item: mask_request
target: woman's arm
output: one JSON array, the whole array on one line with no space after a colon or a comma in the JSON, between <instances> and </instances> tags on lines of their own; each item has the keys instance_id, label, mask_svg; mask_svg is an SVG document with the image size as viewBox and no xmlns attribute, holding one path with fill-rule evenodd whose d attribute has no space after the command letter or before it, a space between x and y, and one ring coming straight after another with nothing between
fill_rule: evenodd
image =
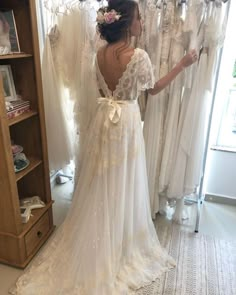
<instances>
[{"instance_id":1,"label":"woman's arm","mask_svg":"<svg viewBox=\"0 0 236 295\"><path fill-rule=\"evenodd\" d=\"M154 95L155 95L161 91L167 86L177 77L179 73L181 73L183 69L191 65L197 61L198 57L196 50L192 50L187 54L186 54L174 68L165 76L155 83L155 85L153 89L149 89L148 92L149 94Z\"/></svg>"}]
</instances>

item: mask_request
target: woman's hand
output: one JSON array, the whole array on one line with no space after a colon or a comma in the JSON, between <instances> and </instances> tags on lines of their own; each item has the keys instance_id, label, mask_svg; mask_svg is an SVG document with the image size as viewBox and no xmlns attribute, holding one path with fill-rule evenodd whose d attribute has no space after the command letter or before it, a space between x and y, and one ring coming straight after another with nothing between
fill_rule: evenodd
<instances>
[{"instance_id":1,"label":"woman's hand","mask_svg":"<svg viewBox=\"0 0 236 295\"><path fill-rule=\"evenodd\" d=\"M191 65L197 61L198 59L198 55L196 51L197 50L191 50L190 52L186 54L176 66L165 76L155 83L155 85L153 89L149 89L149 94L154 95L155 95L161 91L175 79L183 70L185 68Z\"/></svg>"},{"instance_id":2,"label":"woman's hand","mask_svg":"<svg viewBox=\"0 0 236 295\"><path fill-rule=\"evenodd\" d=\"M197 61L198 59L198 55L195 49L192 50L191 50L181 59L180 63L183 69L184 68L185 68L191 65Z\"/></svg>"}]
</instances>

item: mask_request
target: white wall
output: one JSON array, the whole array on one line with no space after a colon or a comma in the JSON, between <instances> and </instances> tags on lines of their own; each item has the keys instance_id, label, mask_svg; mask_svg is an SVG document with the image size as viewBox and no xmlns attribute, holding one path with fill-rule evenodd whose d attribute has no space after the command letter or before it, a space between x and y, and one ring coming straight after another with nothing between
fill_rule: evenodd
<instances>
[{"instance_id":1,"label":"white wall","mask_svg":"<svg viewBox=\"0 0 236 295\"><path fill-rule=\"evenodd\" d=\"M220 151L210 150L208 156L208 163L206 172L205 191L207 194L211 194L221 196L228 196L236 199L236 153Z\"/></svg>"},{"instance_id":2,"label":"white wall","mask_svg":"<svg viewBox=\"0 0 236 295\"><path fill-rule=\"evenodd\" d=\"M220 70L215 100L215 104L211 129L209 147L217 145L220 127L222 120L222 113L224 109L225 102L227 98L229 89L232 85L232 76L233 66L236 56L235 28L236 26L236 1L232 0L231 3L228 25L226 35ZM236 153L224 151L209 150L206 166L204 186L204 192L206 193L220 196L221 195L236 198Z\"/></svg>"}]
</instances>

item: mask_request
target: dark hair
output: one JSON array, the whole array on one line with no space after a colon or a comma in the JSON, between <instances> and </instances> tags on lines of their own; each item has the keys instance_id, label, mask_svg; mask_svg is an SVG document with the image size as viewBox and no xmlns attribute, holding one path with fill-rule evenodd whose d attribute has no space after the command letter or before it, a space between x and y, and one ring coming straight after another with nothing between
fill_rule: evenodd
<instances>
[{"instance_id":1,"label":"dark hair","mask_svg":"<svg viewBox=\"0 0 236 295\"><path fill-rule=\"evenodd\" d=\"M109 1L108 2L108 7L105 7L98 10L102 12L103 14L105 11L110 12L108 11L114 10L121 15L121 18L113 23L109 24L103 23L105 24L99 24L97 25L98 31L100 34L101 38L106 40L109 43L114 43L120 40L128 35L128 30L132 23L134 17L135 9L139 5L133 0L111 0Z\"/></svg>"},{"instance_id":2,"label":"dark hair","mask_svg":"<svg viewBox=\"0 0 236 295\"><path fill-rule=\"evenodd\" d=\"M10 27L3 13L0 12L0 21L2 21L4 33L8 33L10 29Z\"/></svg>"}]
</instances>

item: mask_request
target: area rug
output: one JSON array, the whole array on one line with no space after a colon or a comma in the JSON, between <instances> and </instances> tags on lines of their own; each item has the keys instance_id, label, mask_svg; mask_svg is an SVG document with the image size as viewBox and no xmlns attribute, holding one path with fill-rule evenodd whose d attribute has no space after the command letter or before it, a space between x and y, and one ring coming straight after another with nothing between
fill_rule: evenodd
<instances>
[{"instance_id":1,"label":"area rug","mask_svg":"<svg viewBox=\"0 0 236 295\"><path fill-rule=\"evenodd\" d=\"M171 231L169 242L166 246L170 254L177 261L177 268L164 275L160 280L145 288L141 289L136 293L139 295L236 295L236 241L226 241L203 235L180 230L177 226L173 226ZM160 240L164 245L166 241L161 240L162 239L166 239L168 235L161 235Z\"/></svg>"}]
</instances>

